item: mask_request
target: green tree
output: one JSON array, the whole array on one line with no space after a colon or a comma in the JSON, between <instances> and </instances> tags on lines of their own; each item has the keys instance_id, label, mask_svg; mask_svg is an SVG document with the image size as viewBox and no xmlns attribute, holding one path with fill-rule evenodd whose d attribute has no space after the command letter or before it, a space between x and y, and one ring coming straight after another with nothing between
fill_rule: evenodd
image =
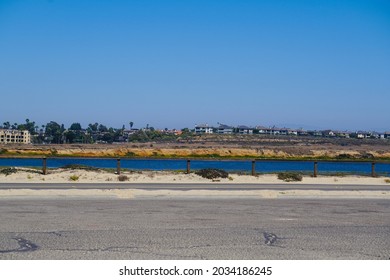
<instances>
[{"instance_id":1,"label":"green tree","mask_svg":"<svg viewBox=\"0 0 390 280\"><path fill-rule=\"evenodd\" d=\"M102 124L101 123L98 127L98 131L101 132L108 132L108 131L107 127Z\"/></svg>"},{"instance_id":2,"label":"green tree","mask_svg":"<svg viewBox=\"0 0 390 280\"><path fill-rule=\"evenodd\" d=\"M56 122L52 121L46 124L45 134L48 141L52 143L57 143L57 144L61 143L62 135L62 127Z\"/></svg>"},{"instance_id":3,"label":"green tree","mask_svg":"<svg viewBox=\"0 0 390 280\"><path fill-rule=\"evenodd\" d=\"M82 130L81 124L79 123L74 123L70 126L69 130L80 131Z\"/></svg>"},{"instance_id":4,"label":"green tree","mask_svg":"<svg viewBox=\"0 0 390 280\"><path fill-rule=\"evenodd\" d=\"M9 121L3 123L3 128L6 129L10 129L11 125Z\"/></svg>"},{"instance_id":5,"label":"green tree","mask_svg":"<svg viewBox=\"0 0 390 280\"><path fill-rule=\"evenodd\" d=\"M66 143L70 143L70 144L74 143L77 137L77 135L74 131L70 130L69 130L64 133Z\"/></svg>"},{"instance_id":6,"label":"green tree","mask_svg":"<svg viewBox=\"0 0 390 280\"><path fill-rule=\"evenodd\" d=\"M95 124L89 124L88 127L90 130L90 131L95 132L98 130L99 124L97 123L93 123Z\"/></svg>"},{"instance_id":7,"label":"green tree","mask_svg":"<svg viewBox=\"0 0 390 280\"><path fill-rule=\"evenodd\" d=\"M36 126L34 121L32 122L31 123L29 119L26 119L25 122L25 124L21 124L17 126L17 129L20 130L27 130L29 131L31 135L35 135L36 133Z\"/></svg>"}]
</instances>

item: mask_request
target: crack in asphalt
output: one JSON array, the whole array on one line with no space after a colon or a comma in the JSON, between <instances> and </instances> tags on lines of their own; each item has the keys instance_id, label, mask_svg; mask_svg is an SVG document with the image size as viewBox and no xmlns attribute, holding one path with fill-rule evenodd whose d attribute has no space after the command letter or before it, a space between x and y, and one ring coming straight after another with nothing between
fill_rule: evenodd
<instances>
[{"instance_id":1,"label":"crack in asphalt","mask_svg":"<svg viewBox=\"0 0 390 280\"><path fill-rule=\"evenodd\" d=\"M278 245L275 244L280 240L285 239L290 239L288 238L283 238L279 237L275 234L273 233L263 232L263 235L265 239L265 242L264 242L267 246L274 247L285 248L285 247Z\"/></svg>"},{"instance_id":2,"label":"crack in asphalt","mask_svg":"<svg viewBox=\"0 0 390 280\"><path fill-rule=\"evenodd\" d=\"M18 242L19 248L7 250L0 250L0 253L4 253L21 252L30 252L38 250L39 247L31 241L28 240L20 237L16 237L18 238L11 238Z\"/></svg>"},{"instance_id":3,"label":"crack in asphalt","mask_svg":"<svg viewBox=\"0 0 390 280\"><path fill-rule=\"evenodd\" d=\"M264 232L263 235L265 239L265 244L271 246L272 246L277 242L278 238L276 234L272 233L270 233Z\"/></svg>"}]
</instances>

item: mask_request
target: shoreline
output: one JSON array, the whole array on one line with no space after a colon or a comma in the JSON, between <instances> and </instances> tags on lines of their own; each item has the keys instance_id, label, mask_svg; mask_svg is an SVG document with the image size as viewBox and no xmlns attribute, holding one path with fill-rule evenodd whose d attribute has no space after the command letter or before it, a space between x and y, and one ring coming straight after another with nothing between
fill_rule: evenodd
<instances>
[{"instance_id":1,"label":"shoreline","mask_svg":"<svg viewBox=\"0 0 390 280\"><path fill-rule=\"evenodd\" d=\"M120 175L101 170L95 171L77 169L73 170L57 169L45 175L26 169L20 169L15 173L8 175L0 174L0 181L3 186L0 190L0 199L143 199L227 199L231 198L256 199L390 199L390 179L386 177L346 176L320 176L316 177L304 176L302 181L286 182L278 179L276 174L269 174L253 176L249 175L229 174L229 178L212 180L200 177L194 173L187 174L182 172L166 171L146 171L124 172ZM270 185L265 189L238 189L241 187L257 185ZM163 185L168 185L170 189L149 188L147 184ZM284 190L272 189L272 185L286 186ZM316 185L329 185L330 189L326 190L320 189ZM364 186L377 186L383 189L374 189L364 188ZM342 189L342 186L357 186L352 189ZM194 186L205 185L208 189L199 189ZM12 188L14 183L23 185L22 187ZM218 187L230 185L232 189L220 188ZM117 180L122 176L126 176L126 180L122 181ZM173 189L181 184L186 186L179 189ZM89 188L81 188L83 184L92 186ZM304 187L309 189L299 189L299 185ZM59 188L53 185L64 184ZM131 188L131 185L138 186L137 188ZM145 189L141 185L145 183Z\"/></svg>"}]
</instances>

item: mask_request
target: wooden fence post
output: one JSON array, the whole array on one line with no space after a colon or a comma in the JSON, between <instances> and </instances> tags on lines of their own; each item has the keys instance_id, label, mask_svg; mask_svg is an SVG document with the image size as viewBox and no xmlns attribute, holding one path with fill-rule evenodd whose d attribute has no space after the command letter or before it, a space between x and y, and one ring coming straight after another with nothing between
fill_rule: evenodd
<instances>
[{"instance_id":1,"label":"wooden fence post","mask_svg":"<svg viewBox=\"0 0 390 280\"><path fill-rule=\"evenodd\" d=\"M121 171L121 167L120 158L118 158L117 161L117 174L120 175Z\"/></svg>"},{"instance_id":2,"label":"wooden fence post","mask_svg":"<svg viewBox=\"0 0 390 280\"><path fill-rule=\"evenodd\" d=\"M252 160L252 176L256 176L256 161L254 160Z\"/></svg>"},{"instance_id":3,"label":"wooden fence post","mask_svg":"<svg viewBox=\"0 0 390 280\"><path fill-rule=\"evenodd\" d=\"M376 177L375 168L375 162L372 162L371 167L371 175L372 177Z\"/></svg>"},{"instance_id":4,"label":"wooden fence post","mask_svg":"<svg viewBox=\"0 0 390 280\"><path fill-rule=\"evenodd\" d=\"M314 170L313 177L317 177L318 171L318 163L316 160L314 163Z\"/></svg>"},{"instance_id":5,"label":"wooden fence post","mask_svg":"<svg viewBox=\"0 0 390 280\"><path fill-rule=\"evenodd\" d=\"M47 175L47 158L45 157L41 160L43 160L43 166L42 171L43 175Z\"/></svg>"},{"instance_id":6,"label":"wooden fence post","mask_svg":"<svg viewBox=\"0 0 390 280\"><path fill-rule=\"evenodd\" d=\"M190 174L190 167L191 163L189 159L187 161L187 174Z\"/></svg>"}]
</instances>

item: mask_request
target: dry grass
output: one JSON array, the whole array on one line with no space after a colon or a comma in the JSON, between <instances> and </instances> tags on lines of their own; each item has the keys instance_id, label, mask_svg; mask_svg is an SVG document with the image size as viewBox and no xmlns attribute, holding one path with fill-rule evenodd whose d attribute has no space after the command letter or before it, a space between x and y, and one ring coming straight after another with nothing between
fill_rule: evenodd
<instances>
[{"instance_id":1,"label":"dry grass","mask_svg":"<svg viewBox=\"0 0 390 280\"><path fill-rule=\"evenodd\" d=\"M123 182L124 181L128 181L129 180L128 176L124 175L119 175L118 178L119 181Z\"/></svg>"}]
</instances>

